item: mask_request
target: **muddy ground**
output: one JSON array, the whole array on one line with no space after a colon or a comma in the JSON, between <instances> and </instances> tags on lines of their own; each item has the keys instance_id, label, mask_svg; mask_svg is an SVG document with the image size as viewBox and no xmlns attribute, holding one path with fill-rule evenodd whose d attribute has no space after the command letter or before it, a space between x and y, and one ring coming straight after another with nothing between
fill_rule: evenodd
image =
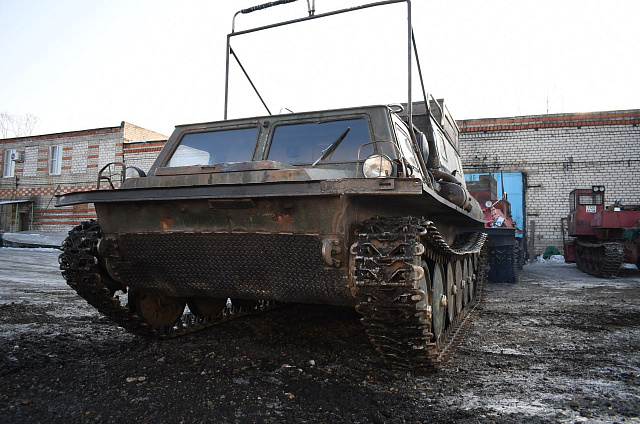
<instances>
[{"instance_id":1,"label":"muddy ground","mask_svg":"<svg viewBox=\"0 0 640 424\"><path fill-rule=\"evenodd\" d=\"M525 266L519 285L485 285L483 308L449 366L435 374L422 374L390 370L380 363L354 312L348 309L297 305L285 307L263 315L239 319L198 334L170 341L151 341L137 338L110 324L66 286L57 268L57 252L52 249L0 249L0 423L100 422L239 423L307 422L402 423L638 422L640 415L640 270L628 268L615 280L601 280L582 274L574 266L554 260Z\"/></svg>"}]
</instances>

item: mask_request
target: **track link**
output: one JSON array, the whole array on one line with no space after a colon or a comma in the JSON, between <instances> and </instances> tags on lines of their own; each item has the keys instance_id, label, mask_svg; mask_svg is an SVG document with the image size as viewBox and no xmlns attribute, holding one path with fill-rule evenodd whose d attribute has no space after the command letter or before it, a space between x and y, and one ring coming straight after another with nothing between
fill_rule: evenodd
<instances>
[{"instance_id":1,"label":"track link","mask_svg":"<svg viewBox=\"0 0 640 424\"><path fill-rule=\"evenodd\" d=\"M204 329L245 315L263 312L276 306L276 302L260 301L255 308L247 308L240 306L228 306L217 316L206 319L201 319L186 311L175 324L159 328L153 328L139 316L132 312L132 308L121 304L117 291L126 291L118 282L110 278L105 270L100 264L97 246L101 236L100 226L96 220L91 220L83 223L70 231L62 246L62 252L59 256L60 269L68 285L74 289L77 293L104 315L127 331L140 336L162 338L173 338Z\"/></svg>"},{"instance_id":2,"label":"track link","mask_svg":"<svg viewBox=\"0 0 640 424\"><path fill-rule=\"evenodd\" d=\"M487 235L480 233L465 233L456 238L452 247L447 244L432 222L421 218L406 217L400 218L385 218L375 217L365 222L358 234L358 240L351 248L355 265L357 311L363 315L362 322L371 341L383 358L397 368L431 370L448 363L469 327L474 316L473 312L477 306L482 284L486 279L486 254L481 251ZM433 319L433 302L441 301L432 297L428 263L444 264L450 261L465 259L474 264L474 288L471 302L467 302L439 336L434 336Z\"/></svg>"}]
</instances>

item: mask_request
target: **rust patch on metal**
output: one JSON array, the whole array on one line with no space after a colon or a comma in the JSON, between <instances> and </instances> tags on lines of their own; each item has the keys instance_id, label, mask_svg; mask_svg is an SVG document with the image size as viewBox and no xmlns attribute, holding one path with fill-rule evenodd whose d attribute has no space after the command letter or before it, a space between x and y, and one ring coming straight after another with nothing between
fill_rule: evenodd
<instances>
[{"instance_id":1,"label":"rust patch on metal","mask_svg":"<svg viewBox=\"0 0 640 424\"><path fill-rule=\"evenodd\" d=\"M166 217L162 217L160 222L161 228L162 231L166 231L170 230L174 228L175 221L172 217L168 217L164 216Z\"/></svg>"},{"instance_id":2,"label":"rust patch on metal","mask_svg":"<svg viewBox=\"0 0 640 424\"><path fill-rule=\"evenodd\" d=\"M270 182L290 181L305 180L309 179L308 175L306 171L300 170L293 170L290 169L286 170L273 170L265 175L265 181Z\"/></svg>"},{"instance_id":3,"label":"rust patch on metal","mask_svg":"<svg viewBox=\"0 0 640 424\"><path fill-rule=\"evenodd\" d=\"M286 213L279 212L275 212L274 216L275 215L277 223L279 228L284 229L291 229L292 227L293 219L291 215Z\"/></svg>"}]
</instances>

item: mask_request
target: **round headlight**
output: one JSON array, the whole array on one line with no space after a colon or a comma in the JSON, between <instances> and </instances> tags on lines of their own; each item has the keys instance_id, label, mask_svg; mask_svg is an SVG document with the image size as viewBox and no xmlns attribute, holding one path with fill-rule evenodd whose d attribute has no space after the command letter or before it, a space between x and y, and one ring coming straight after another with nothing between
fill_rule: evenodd
<instances>
[{"instance_id":1,"label":"round headlight","mask_svg":"<svg viewBox=\"0 0 640 424\"><path fill-rule=\"evenodd\" d=\"M140 169L141 168L133 167L128 167L126 168L125 177L126 179L135 178L139 178L144 177L146 176L145 172Z\"/></svg>"},{"instance_id":2,"label":"round headlight","mask_svg":"<svg viewBox=\"0 0 640 424\"><path fill-rule=\"evenodd\" d=\"M387 157L383 155L372 155L366 159L363 165L363 173L366 178L383 178L391 176L393 173L393 164L391 160Z\"/></svg>"}]
</instances>

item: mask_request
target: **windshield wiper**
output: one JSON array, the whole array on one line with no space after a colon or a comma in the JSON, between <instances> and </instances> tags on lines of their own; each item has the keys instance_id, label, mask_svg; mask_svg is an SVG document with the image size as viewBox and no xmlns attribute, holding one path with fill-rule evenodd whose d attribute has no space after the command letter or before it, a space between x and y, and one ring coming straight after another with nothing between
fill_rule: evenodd
<instances>
[{"instance_id":1,"label":"windshield wiper","mask_svg":"<svg viewBox=\"0 0 640 424\"><path fill-rule=\"evenodd\" d=\"M312 165L312 167L316 165L319 162L326 159L327 157L331 155L348 134L350 130L349 126L338 138L325 149L322 152L322 156L315 161Z\"/></svg>"}]
</instances>

